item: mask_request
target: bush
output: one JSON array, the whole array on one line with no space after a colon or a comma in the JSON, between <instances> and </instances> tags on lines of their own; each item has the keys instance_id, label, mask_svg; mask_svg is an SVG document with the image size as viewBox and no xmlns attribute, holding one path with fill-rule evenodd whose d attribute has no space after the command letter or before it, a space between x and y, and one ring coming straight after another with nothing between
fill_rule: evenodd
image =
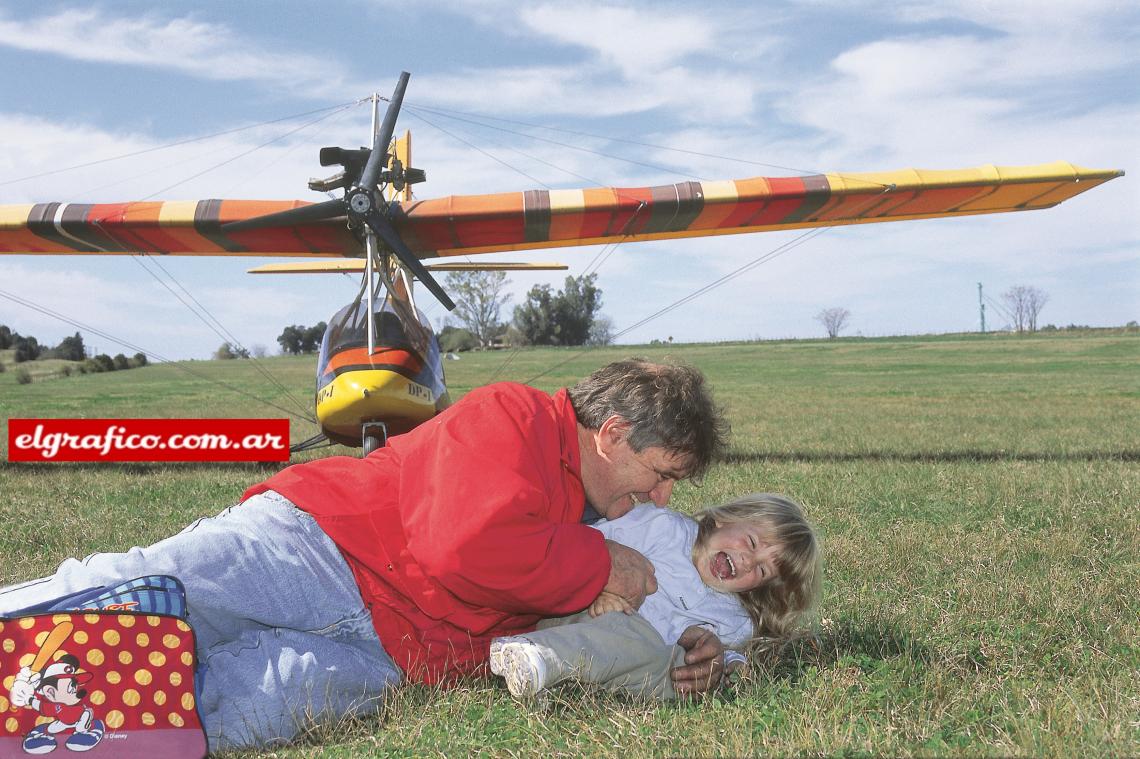
<instances>
[{"instance_id":1,"label":"bush","mask_svg":"<svg viewBox=\"0 0 1140 759\"><path fill-rule=\"evenodd\" d=\"M114 360L108 354L99 354L85 362L90 372L109 372L115 370Z\"/></svg>"},{"instance_id":2,"label":"bush","mask_svg":"<svg viewBox=\"0 0 1140 759\"><path fill-rule=\"evenodd\" d=\"M114 370L123 370L131 368L125 355L120 353L115 355L113 359Z\"/></svg>"},{"instance_id":3,"label":"bush","mask_svg":"<svg viewBox=\"0 0 1140 759\"><path fill-rule=\"evenodd\" d=\"M0 373L3 373L7 371L7 367L4 363L0 362Z\"/></svg>"},{"instance_id":4,"label":"bush","mask_svg":"<svg viewBox=\"0 0 1140 759\"><path fill-rule=\"evenodd\" d=\"M148 360L146 354L138 351L131 359L131 364L132 368L142 367L148 365Z\"/></svg>"},{"instance_id":5,"label":"bush","mask_svg":"<svg viewBox=\"0 0 1140 759\"><path fill-rule=\"evenodd\" d=\"M18 384L23 385L30 384L32 381L32 376L26 369L20 368L15 374L16 379Z\"/></svg>"},{"instance_id":6,"label":"bush","mask_svg":"<svg viewBox=\"0 0 1140 759\"><path fill-rule=\"evenodd\" d=\"M439 336L440 349L444 352L461 352L471 350L479 346L478 339L468 329L450 326L444 327Z\"/></svg>"},{"instance_id":7,"label":"bush","mask_svg":"<svg viewBox=\"0 0 1140 759\"><path fill-rule=\"evenodd\" d=\"M64 377L69 377L73 374L74 368L72 364L68 364L61 367L60 374Z\"/></svg>"}]
</instances>

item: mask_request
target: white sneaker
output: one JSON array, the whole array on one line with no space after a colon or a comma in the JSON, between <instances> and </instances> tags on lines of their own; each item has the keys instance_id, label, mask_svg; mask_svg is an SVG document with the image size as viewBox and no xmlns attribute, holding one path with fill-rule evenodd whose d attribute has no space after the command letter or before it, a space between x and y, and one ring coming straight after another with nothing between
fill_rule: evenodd
<instances>
[{"instance_id":1,"label":"white sneaker","mask_svg":"<svg viewBox=\"0 0 1140 759\"><path fill-rule=\"evenodd\" d=\"M502 676L505 674L503 648L508 645L520 642L527 642L525 638L521 636L506 636L493 639L490 645L490 652L489 661L491 673Z\"/></svg>"},{"instance_id":2,"label":"white sneaker","mask_svg":"<svg viewBox=\"0 0 1140 759\"><path fill-rule=\"evenodd\" d=\"M537 645L521 636L494 639L491 644L490 663L491 670L494 674L504 677L509 691L516 697L525 698L537 696L547 685L550 675L548 666Z\"/></svg>"}]
</instances>

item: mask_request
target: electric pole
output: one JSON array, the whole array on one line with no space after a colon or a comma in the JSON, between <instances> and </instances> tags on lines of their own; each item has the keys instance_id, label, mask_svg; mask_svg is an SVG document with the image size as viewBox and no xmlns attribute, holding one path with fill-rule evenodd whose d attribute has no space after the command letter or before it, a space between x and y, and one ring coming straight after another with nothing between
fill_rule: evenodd
<instances>
[{"instance_id":1,"label":"electric pole","mask_svg":"<svg viewBox=\"0 0 1140 759\"><path fill-rule=\"evenodd\" d=\"M982 283L978 282L978 290L980 313L981 334L986 334L985 311L985 305L983 299L983 292Z\"/></svg>"}]
</instances>

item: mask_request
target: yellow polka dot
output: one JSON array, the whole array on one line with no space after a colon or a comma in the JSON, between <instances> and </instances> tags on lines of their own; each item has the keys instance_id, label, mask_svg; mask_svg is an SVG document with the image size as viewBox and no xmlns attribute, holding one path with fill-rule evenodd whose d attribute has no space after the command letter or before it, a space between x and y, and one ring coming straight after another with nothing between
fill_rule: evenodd
<instances>
[{"instance_id":1,"label":"yellow polka dot","mask_svg":"<svg viewBox=\"0 0 1140 759\"><path fill-rule=\"evenodd\" d=\"M152 673L146 669L140 669L135 672L134 677L135 681L140 685L145 686L150 684L153 679Z\"/></svg>"},{"instance_id":2,"label":"yellow polka dot","mask_svg":"<svg viewBox=\"0 0 1140 759\"><path fill-rule=\"evenodd\" d=\"M36 621L32 618L23 618L18 621L18 625L24 630L31 629L34 625Z\"/></svg>"},{"instance_id":3,"label":"yellow polka dot","mask_svg":"<svg viewBox=\"0 0 1140 759\"><path fill-rule=\"evenodd\" d=\"M182 708L188 711L193 709L195 704L194 695L188 692L182 695L181 700Z\"/></svg>"},{"instance_id":4,"label":"yellow polka dot","mask_svg":"<svg viewBox=\"0 0 1140 759\"><path fill-rule=\"evenodd\" d=\"M114 685L118 684L121 680L121 676L119 672L115 671L110 671L106 673L105 678L108 683Z\"/></svg>"},{"instance_id":5,"label":"yellow polka dot","mask_svg":"<svg viewBox=\"0 0 1140 759\"><path fill-rule=\"evenodd\" d=\"M149 726L155 724L155 718L153 714L149 712L144 712L142 715L141 720L143 724Z\"/></svg>"},{"instance_id":6,"label":"yellow polka dot","mask_svg":"<svg viewBox=\"0 0 1140 759\"><path fill-rule=\"evenodd\" d=\"M15 718L9 718L5 723L5 728L8 733L15 733L19 728L19 721Z\"/></svg>"},{"instance_id":7,"label":"yellow polka dot","mask_svg":"<svg viewBox=\"0 0 1140 759\"><path fill-rule=\"evenodd\" d=\"M159 626L161 623L161 618L150 614L147 618L147 622L150 626L155 627Z\"/></svg>"},{"instance_id":8,"label":"yellow polka dot","mask_svg":"<svg viewBox=\"0 0 1140 759\"><path fill-rule=\"evenodd\" d=\"M120 614L117 619L120 625L125 628L130 628L134 626L136 622L136 617L132 614Z\"/></svg>"},{"instance_id":9,"label":"yellow polka dot","mask_svg":"<svg viewBox=\"0 0 1140 759\"><path fill-rule=\"evenodd\" d=\"M26 666L30 666L34 662L35 658L35 654L30 652L25 654L19 658L18 663L21 668Z\"/></svg>"},{"instance_id":10,"label":"yellow polka dot","mask_svg":"<svg viewBox=\"0 0 1140 759\"><path fill-rule=\"evenodd\" d=\"M44 630L34 636L34 642L37 647L42 646L43 643L50 634L50 631Z\"/></svg>"},{"instance_id":11,"label":"yellow polka dot","mask_svg":"<svg viewBox=\"0 0 1140 759\"><path fill-rule=\"evenodd\" d=\"M55 626L65 621L71 621L71 615L67 614L57 614L52 617L52 621Z\"/></svg>"},{"instance_id":12,"label":"yellow polka dot","mask_svg":"<svg viewBox=\"0 0 1140 759\"><path fill-rule=\"evenodd\" d=\"M102 638L107 645L118 645L121 639L119 634L116 630L111 629L104 631Z\"/></svg>"},{"instance_id":13,"label":"yellow polka dot","mask_svg":"<svg viewBox=\"0 0 1140 759\"><path fill-rule=\"evenodd\" d=\"M133 657L132 652L125 650L119 652L118 658L121 664L128 665L133 661Z\"/></svg>"},{"instance_id":14,"label":"yellow polka dot","mask_svg":"<svg viewBox=\"0 0 1140 759\"><path fill-rule=\"evenodd\" d=\"M179 686L182 682L182 677L181 673L177 672L171 672L169 679L171 686Z\"/></svg>"},{"instance_id":15,"label":"yellow polka dot","mask_svg":"<svg viewBox=\"0 0 1140 759\"><path fill-rule=\"evenodd\" d=\"M163 645L172 649L177 648L180 644L180 638L173 634L166 634L162 640Z\"/></svg>"},{"instance_id":16,"label":"yellow polka dot","mask_svg":"<svg viewBox=\"0 0 1140 759\"><path fill-rule=\"evenodd\" d=\"M5 653L12 653L15 649L15 642L12 638L8 638L3 640L2 648Z\"/></svg>"},{"instance_id":17,"label":"yellow polka dot","mask_svg":"<svg viewBox=\"0 0 1140 759\"><path fill-rule=\"evenodd\" d=\"M177 713L173 712L168 715L168 720L170 724L176 727L182 727L185 723L182 717Z\"/></svg>"},{"instance_id":18,"label":"yellow polka dot","mask_svg":"<svg viewBox=\"0 0 1140 759\"><path fill-rule=\"evenodd\" d=\"M149 635L144 632L140 632L136 637L136 642L139 647L145 647L149 646L150 640Z\"/></svg>"},{"instance_id":19,"label":"yellow polka dot","mask_svg":"<svg viewBox=\"0 0 1140 759\"><path fill-rule=\"evenodd\" d=\"M86 657L87 663L93 667L98 667L104 663L105 659L105 653L100 649L91 649L87 652Z\"/></svg>"},{"instance_id":20,"label":"yellow polka dot","mask_svg":"<svg viewBox=\"0 0 1140 759\"><path fill-rule=\"evenodd\" d=\"M156 705L160 706L166 703L167 695L165 691L161 690L156 690L153 695L153 699Z\"/></svg>"},{"instance_id":21,"label":"yellow polka dot","mask_svg":"<svg viewBox=\"0 0 1140 759\"><path fill-rule=\"evenodd\" d=\"M97 623L101 617L96 614L84 614L84 620L89 623Z\"/></svg>"},{"instance_id":22,"label":"yellow polka dot","mask_svg":"<svg viewBox=\"0 0 1140 759\"><path fill-rule=\"evenodd\" d=\"M41 716L36 719L34 724L37 726L53 723L56 720L52 717Z\"/></svg>"},{"instance_id":23,"label":"yellow polka dot","mask_svg":"<svg viewBox=\"0 0 1140 759\"><path fill-rule=\"evenodd\" d=\"M166 663L166 655L159 651L153 651L148 655L148 660L152 666L161 667Z\"/></svg>"},{"instance_id":24,"label":"yellow polka dot","mask_svg":"<svg viewBox=\"0 0 1140 759\"><path fill-rule=\"evenodd\" d=\"M122 699L125 704L129 706L137 706L141 699L139 692L134 689L128 689L122 694Z\"/></svg>"},{"instance_id":25,"label":"yellow polka dot","mask_svg":"<svg viewBox=\"0 0 1140 759\"><path fill-rule=\"evenodd\" d=\"M2 684L5 691L10 691L12 684L14 683L15 677L14 675L10 675L3 680Z\"/></svg>"},{"instance_id":26,"label":"yellow polka dot","mask_svg":"<svg viewBox=\"0 0 1140 759\"><path fill-rule=\"evenodd\" d=\"M5 623L2 621L0 621L0 632L4 632L3 631L5 627Z\"/></svg>"},{"instance_id":27,"label":"yellow polka dot","mask_svg":"<svg viewBox=\"0 0 1140 759\"><path fill-rule=\"evenodd\" d=\"M120 728L124 722L124 716L122 712L118 710L112 710L107 715L105 720L108 727L115 729Z\"/></svg>"},{"instance_id":28,"label":"yellow polka dot","mask_svg":"<svg viewBox=\"0 0 1140 759\"><path fill-rule=\"evenodd\" d=\"M178 629L184 632L189 632L191 629L187 623L181 620L177 620L176 625Z\"/></svg>"},{"instance_id":29,"label":"yellow polka dot","mask_svg":"<svg viewBox=\"0 0 1140 759\"><path fill-rule=\"evenodd\" d=\"M73 640L78 644L82 645L87 643L89 639L88 632L80 630L74 633Z\"/></svg>"},{"instance_id":30,"label":"yellow polka dot","mask_svg":"<svg viewBox=\"0 0 1140 759\"><path fill-rule=\"evenodd\" d=\"M106 693L100 690L93 691L88 698L89 702L95 705L102 705L106 700Z\"/></svg>"},{"instance_id":31,"label":"yellow polka dot","mask_svg":"<svg viewBox=\"0 0 1140 759\"><path fill-rule=\"evenodd\" d=\"M7 711L9 704L8 700L2 695L0 695L0 713Z\"/></svg>"},{"instance_id":32,"label":"yellow polka dot","mask_svg":"<svg viewBox=\"0 0 1140 759\"><path fill-rule=\"evenodd\" d=\"M180 659L183 664L188 666L192 665L193 661L193 655L187 651L182 653Z\"/></svg>"}]
</instances>

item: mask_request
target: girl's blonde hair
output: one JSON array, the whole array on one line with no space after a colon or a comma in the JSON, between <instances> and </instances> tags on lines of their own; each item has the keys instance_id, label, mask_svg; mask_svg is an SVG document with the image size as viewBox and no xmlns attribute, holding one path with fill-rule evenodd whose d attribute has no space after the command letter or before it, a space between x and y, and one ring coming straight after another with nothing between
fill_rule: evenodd
<instances>
[{"instance_id":1,"label":"girl's blonde hair","mask_svg":"<svg viewBox=\"0 0 1140 759\"><path fill-rule=\"evenodd\" d=\"M710 507L694 515L699 527L694 549L702 546L717 526L735 523L758 523L764 527L767 539L782 546L778 575L758 588L737 593L753 622L754 635L759 638L788 638L795 632L799 620L814 604L819 592L821 576L821 554L818 540L813 527L806 519L800 506L785 496L769 493L754 493L719 506Z\"/></svg>"}]
</instances>

